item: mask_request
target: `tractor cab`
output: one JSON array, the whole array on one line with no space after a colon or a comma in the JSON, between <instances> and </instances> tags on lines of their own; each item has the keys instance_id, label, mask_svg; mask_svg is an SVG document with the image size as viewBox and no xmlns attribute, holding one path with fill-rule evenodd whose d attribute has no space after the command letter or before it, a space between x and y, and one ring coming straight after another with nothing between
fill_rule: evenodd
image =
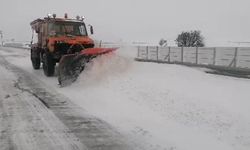
<instances>
[{"instance_id":1,"label":"tractor cab","mask_svg":"<svg viewBox=\"0 0 250 150\"><path fill-rule=\"evenodd\" d=\"M49 15L43 19L38 19L31 22L31 26L33 30L37 35L38 39L36 44L35 42L35 46L38 46L39 48L46 49L50 52L56 53L56 58L58 62L63 54L64 56L65 54L78 52L84 48L93 48L94 46L94 42L88 35L85 23L83 22L83 18L77 17L75 18L77 19L68 19L67 15L65 15L65 18L56 18L56 14L51 17L51 15ZM93 30L91 25L91 33L93 33ZM32 45L33 43L33 37L32 39Z\"/></svg>"}]
</instances>

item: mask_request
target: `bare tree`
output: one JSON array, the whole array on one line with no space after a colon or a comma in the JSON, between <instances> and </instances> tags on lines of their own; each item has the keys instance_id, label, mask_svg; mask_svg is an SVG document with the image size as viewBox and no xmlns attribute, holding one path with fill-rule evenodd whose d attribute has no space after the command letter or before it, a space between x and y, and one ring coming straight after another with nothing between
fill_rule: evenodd
<instances>
[{"instance_id":1,"label":"bare tree","mask_svg":"<svg viewBox=\"0 0 250 150\"><path fill-rule=\"evenodd\" d=\"M168 45L167 40L166 40L162 38L161 40L160 38L159 44L160 46L165 47Z\"/></svg>"},{"instance_id":2,"label":"bare tree","mask_svg":"<svg viewBox=\"0 0 250 150\"><path fill-rule=\"evenodd\" d=\"M188 32L182 32L182 33L178 35L177 39L175 40L179 48L180 47L203 47L205 46L204 42L204 38L201 35L201 31L192 31Z\"/></svg>"}]
</instances>

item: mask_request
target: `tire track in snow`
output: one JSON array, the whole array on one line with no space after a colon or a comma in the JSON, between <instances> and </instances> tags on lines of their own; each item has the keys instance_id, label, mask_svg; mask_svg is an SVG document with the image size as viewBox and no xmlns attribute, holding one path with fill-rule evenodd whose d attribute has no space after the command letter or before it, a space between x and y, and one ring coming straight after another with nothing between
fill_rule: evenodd
<instances>
[{"instance_id":1,"label":"tire track in snow","mask_svg":"<svg viewBox=\"0 0 250 150\"><path fill-rule=\"evenodd\" d=\"M54 90L43 85L35 76L11 64L0 55L0 64L18 76L18 80L13 83L16 89L20 92L26 94L25 98L26 97L32 97L32 100L26 101L29 105L25 105L28 110L28 106L32 107L37 106L28 114L32 115L33 114L40 115L41 111L45 110L54 118L49 121L48 129L41 129L37 136L42 136L40 135L46 131L49 131L45 133L51 133L49 127L54 127L54 129L57 129L57 125L53 121L58 119L58 123L62 125L65 129L60 131L56 130L56 134L59 134L59 136L64 136L70 140L73 140L73 143L67 142L72 146L74 142L78 143L83 147L85 147L80 144L84 144L88 149L95 150L111 150L116 149L123 150L132 149L132 147L127 143L125 138L117 132L109 125L105 122L90 115L81 108L70 102L71 101L59 94ZM34 101L40 105L44 106L38 111L37 104L30 104L30 101ZM46 122L47 115L43 116L39 116ZM49 138L53 141L55 135L48 135L46 136L50 136L53 138ZM14 123L10 121L7 121L10 126ZM33 140L32 136L26 138ZM36 130L35 126L32 130ZM53 149L59 149L55 147L54 147ZM14 120L18 120L15 117ZM24 133L29 131L23 131ZM31 135L34 133L31 131ZM77 146L74 147L77 149ZM69 149L68 147L65 149Z\"/></svg>"},{"instance_id":2,"label":"tire track in snow","mask_svg":"<svg viewBox=\"0 0 250 150\"><path fill-rule=\"evenodd\" d=\"M65 127L57 117L38 100L33 96L29 93L20 90L13 85L18 81L14 74L6 70L11 68L5 64L0 56L1 71L0 90L0 114L1 118L0 127L1 131L0 136L1 137L0 146L1 150L14 150L18 149L31 150L36 150L40 149L49 150L54 149L71 150L86 149L84 145L80 143L77 137L69 131L67 127ZM1 66L4 65L6 69Z\"/></svg>"}]
</instances>

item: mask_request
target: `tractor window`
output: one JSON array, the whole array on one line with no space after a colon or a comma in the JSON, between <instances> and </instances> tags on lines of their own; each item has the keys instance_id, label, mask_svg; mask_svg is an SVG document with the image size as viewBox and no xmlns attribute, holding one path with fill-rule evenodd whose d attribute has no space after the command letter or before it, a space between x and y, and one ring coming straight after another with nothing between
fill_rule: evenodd
<instances>
[{"instance_id":1,"label":"tractor window","mask_svg":"<svg viewBox=\"0 0 250 150\"><path fill-rule=\"evenodd\" d=\"M79 26L80 33L83 35L87 35L87 33L86 29L84 25L80 25L82 26Z\"/></svg>"},{"instance_id":2,"label":"tractor window","mask_svg":"<svg viewBox=\"0 0 250 150\"><path fill-rule=\"evenodd\" d=\"M84 25L85 24L74 22L57 22L55 23L50 23L49 26L49 34L50 36L63 35L80 36L86 36L87 34L86 29Z\"/></svg>"}]
</instances>

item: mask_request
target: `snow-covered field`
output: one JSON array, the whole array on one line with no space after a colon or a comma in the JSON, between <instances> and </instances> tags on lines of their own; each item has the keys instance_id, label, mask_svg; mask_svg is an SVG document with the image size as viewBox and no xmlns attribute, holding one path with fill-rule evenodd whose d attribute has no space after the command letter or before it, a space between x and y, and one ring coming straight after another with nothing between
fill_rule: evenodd
<instances>
[{"instance_id":1,"label":"snow-covered field","mask_svg":"<svg viewBox=\"0 0 250 150\"><path fill-rule=\"evenodd\" d=\"M5 51L0 50L0 54L5 56L8 61L40 78L40 80L53 89L66 96L73 102L91 114L109 123L132 142L137 144L135 149L162 150L250 150L250 80L230 77L207 74L201 68L193 68L177 65L175 65L135 62L136 51L126 47L122 47L114 54L102 56L93 60L75 83L67 87L61 88L57 85L57 77L48 78L44 76L42 70L33 70L29 58L29 52L26 50L9 48Z\"/></svg>"}]
</instances>

